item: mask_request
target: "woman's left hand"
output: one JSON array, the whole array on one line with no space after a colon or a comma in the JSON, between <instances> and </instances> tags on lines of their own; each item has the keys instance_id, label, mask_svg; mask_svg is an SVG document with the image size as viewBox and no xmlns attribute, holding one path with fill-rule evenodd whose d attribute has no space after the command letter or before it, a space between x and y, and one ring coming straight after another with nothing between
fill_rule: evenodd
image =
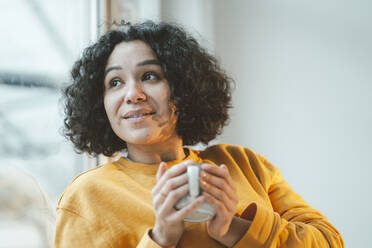
<instances>
[{"instance_id":1,"label":"woman's left hand","mask_svg":"<svg viewBox=\"0 0 372 248\"><path fill-rule=\"evenodd\" d=\"M209 236L218 241L222 240L228 232L237 208L238 202L237 189L231 177L227 168L224 164L218 167L214 165L203 163L200 178L200 185L204 192L207 201L216 211L216 216L207 223L207 229Z\"/></svg>"}]
</instances>

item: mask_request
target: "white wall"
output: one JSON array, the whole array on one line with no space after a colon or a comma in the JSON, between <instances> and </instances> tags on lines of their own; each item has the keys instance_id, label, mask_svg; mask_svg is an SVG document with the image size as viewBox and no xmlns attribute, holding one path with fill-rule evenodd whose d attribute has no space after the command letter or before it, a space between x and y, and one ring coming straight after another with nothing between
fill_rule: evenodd
<instances>
[{"instance_id":1,"label":"white wall","mask_svg":"<svg viewBox=\"0 0 372 248\"><path fill-rule=\"evenodd\" d=\"M210 51L214 51L214 43L215 39L214 28L214 20L213 16L214 14L215 0L162 0L161 15L163 21L174 22L182 25L187 31L192 33L198 40L202 45Z\"/></svg>"},{"instance_id":2,"label":"white wall","mask_svg":"<svg viewBox=\"0 0 372 248\"><path fill-rule=\"evenodd\" d=\"M368 247L372 220L371 207L371 194L372 184L368 177L372 174L371 162L372 148L372 69L372 2L367 0L339 1L326 0L322 1L291 1L287 0L265 1L242 0L222 1L215 1L211 11L207 12L206 18L212 19L214 29L206 31L208 42L226 69L236 81L231 122L219 140L223 142L248 146L265 156L282 170L283 177L312 205L324 213L343 235L346 247ZM163 19L175 19L187 26L201 26L199 33L203 36L208 23L191 24L195 17L207 9L201 2L198 11L194 11L194 0L189 9L186 1L175 1L176 8L167 7L163 13ZM172 1L163 1L166 5Z\"/></svg>"},{"instance_id":3,"label":"white wall","mask_svg":"<svg viewBox=\"0 0 372 248\"><path fill-rule=\"evenodd\" d=\"M371 163L372 147L372 67L372 1L285 1L216 1L215 12L216 52L225 67L236 80L236 89L234 93L234 107L231 124L226 128L222 141L248 146L265 155L277 166L281 168L284 177L310 204L322 211L339 230L343 236L347 247L367 247L369 243L370 225L372 221L370 191L372 184L369 178L372 173Z\"/></svg>"}]
</instances>

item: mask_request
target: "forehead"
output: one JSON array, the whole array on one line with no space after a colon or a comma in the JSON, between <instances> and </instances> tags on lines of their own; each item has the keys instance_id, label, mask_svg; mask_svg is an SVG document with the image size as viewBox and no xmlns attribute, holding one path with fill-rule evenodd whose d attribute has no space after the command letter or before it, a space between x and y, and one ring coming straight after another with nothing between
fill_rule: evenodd
<instances>
[{"instance_id":1,"label":"forehead","mask_svg":"<svg viewBox=\"0 0 372 248\"><path fill-rule=\"evenodd\" d=\"M136 64L144 60L153 59L157 59L156 55L149 45L142 41L138 40L133 40L135 41L122 42L116 45L113 50L108 59L106 68L111 65L120 65L124 64L131 65Z\"/></svg>"}]
</instances>

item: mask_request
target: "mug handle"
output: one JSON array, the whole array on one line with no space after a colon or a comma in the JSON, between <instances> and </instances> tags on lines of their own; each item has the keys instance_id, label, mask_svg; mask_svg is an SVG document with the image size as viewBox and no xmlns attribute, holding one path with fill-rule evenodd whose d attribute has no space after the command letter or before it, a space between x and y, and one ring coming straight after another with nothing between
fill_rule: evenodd
<instances>
[{"instance_id":1,"label":"mug handle","mask_svg":"<svg viewBox=\"0 0 372 248\"><path fill-rule=\"evenodd\" d=\"M187 172L189 180L189 195L194 198L195 198L200 195L199 184L199 170L200 170L198 165L191 165L187 167Z\"/></svg>"}]
</instances>

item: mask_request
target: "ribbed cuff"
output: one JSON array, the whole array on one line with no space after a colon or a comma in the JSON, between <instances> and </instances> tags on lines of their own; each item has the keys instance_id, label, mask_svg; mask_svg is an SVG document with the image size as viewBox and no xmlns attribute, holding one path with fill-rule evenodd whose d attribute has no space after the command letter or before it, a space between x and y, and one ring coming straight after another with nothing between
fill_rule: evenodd
<instances>
[{"instance_id":1,"label":"ribbed cuff","mask_svg":"<svg viewBox=\"0 0 372 248\"><path fill-rule=\"evenodd\" d=\"M260 247L264 245L269 238L274 224L275 219L273 211L262 206L254 202L247 207L243 212L241 217L252 221L251 225L245 235L241 238L239 242L236 243L234 247L238 248L255 247ZM255 215L251 216L252 214L252 209L254 210L256 207ZM246 218L250 217L252 218ZM253 220L250 219L253 218Z\"/></svg>"}]
</instances>

